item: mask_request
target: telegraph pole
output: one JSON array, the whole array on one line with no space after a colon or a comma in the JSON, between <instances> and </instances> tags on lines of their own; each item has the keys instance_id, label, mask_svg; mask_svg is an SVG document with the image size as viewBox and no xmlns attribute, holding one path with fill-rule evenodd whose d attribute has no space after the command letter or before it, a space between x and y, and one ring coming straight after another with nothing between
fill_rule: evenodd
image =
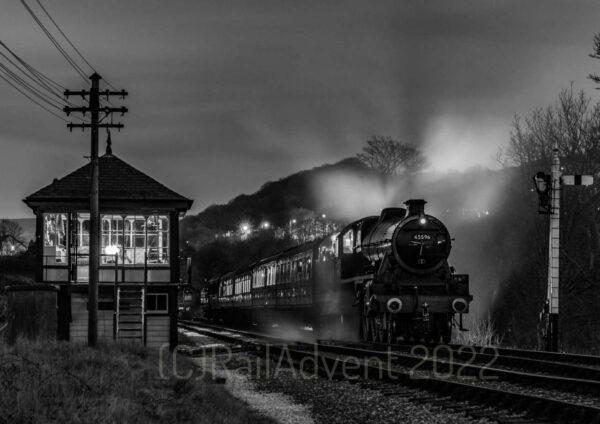
<instances>
[{"instance_id":1,"label":"telegraph pole","mask_svg":"<svg viewBox=\"0 0 600 424\"><path fill-rule=\"evenodd\" d=\"M77 91L66 90L63 94L67 97L77 94L83 98L89 97L89 107L66 107L62 110L68 115L72 112L81 112L84 117L88 111L91 116L91 121L87 123L76 124L70 123L66 125L71 131L75 128L91 128L91 163L90 212L89 267L88 312L88 345L94 348L97 344L98 330L98 295L100 248L99 184L98 145L99 128L124 128L122 123L100 123L99 112L104 112L106 116L119 111L122 115L128 111L125 107L116 108L112 107L100 108L100 95L105 96L107 100L112 96L116 95L124 98L128 93L123 90L119 91L108 91L100 92L99 87L100 76L96 73L90 76L91 84L90 91L81 90Z\"/></svg>"}]
</instances>

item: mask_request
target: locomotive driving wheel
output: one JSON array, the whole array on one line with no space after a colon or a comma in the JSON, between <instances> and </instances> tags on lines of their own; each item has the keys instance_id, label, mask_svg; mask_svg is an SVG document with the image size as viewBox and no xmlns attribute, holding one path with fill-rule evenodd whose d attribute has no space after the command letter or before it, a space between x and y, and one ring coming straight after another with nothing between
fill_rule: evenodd
<instances>
[{"instance_id":1,"label":"locomotive driving wheel","mask_svg":"<svg viewBox=\"0 0 600 424\"><path fill-rule=\"evenodd\" d=\"M366 342L372 341L373 325L373 319L368 316L368 312L364 306L361 313L361 324L362 336L362 340Z\"/></svg>"},{"instance_id":2,"label":"locomotive driving wheel","mask_svg":"<svg viewBox=\"0 0 600 424\"><path fill-rule=\"evenodd\" d=\"M360 297L361 295L361 311L360 316L361 326L360 331L361 329L361 337L364 342L368 342L371 340L372 328L369 315L369 310L367 304L367 297L366 299L367 294L361 292Z\"/></svg>"},{"instance_id":3,"label":"locomotive driving wheel","mask_svg":"<svg viewBox=\"0 0 600 424\"><path fill-rule=\"evenodd\" d=\"M390 319L390 314L386 313L379 313L375 319L376 331L377 336L375 341L379 343L385 343L389 344L394 337L393 326L392 322Z\"/></svg>"},{"instance_id":4,"label":"locomotive driving wheel","mask_svg":"<svg viewBox=\"0 0 600 424\"><path fill-rule=\"evenodd\" d=\"M386 313L386 318L387 316L386 323L386 341L384 341L388 344L392 344L395 341L396 337L396 322L392 315L388 313Z\"/></svg>"}]
</instances>

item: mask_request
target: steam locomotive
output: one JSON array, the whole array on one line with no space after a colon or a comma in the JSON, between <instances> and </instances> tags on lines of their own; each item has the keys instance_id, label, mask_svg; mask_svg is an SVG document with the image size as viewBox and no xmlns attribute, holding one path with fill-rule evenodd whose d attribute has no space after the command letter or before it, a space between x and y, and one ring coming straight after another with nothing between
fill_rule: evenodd
<instances>
[{"instance_id":1,"label":"steam locomotive","mask_svg":"<svg viewBox=\"0 0 600 424\"><path fill-rule=\"evenodd\" d=\"M319 337L352 337L371 342L390 343L399 339L449 343L454 315L459 314L462 327L462 314L467 313L472 297L469 292L469 275L455 273L447 261L451 248L451 237L445 225L438 219L425 213L425 200L414 199L405 202L406 208L384 208L379 216L370 216L350 223L338 233L287 250L261 260L248 267L212 279L203 292L202 302L206 319L237 325L254 325L273 326L287 324L310 326Z\"/></svg>"}]
</instances>

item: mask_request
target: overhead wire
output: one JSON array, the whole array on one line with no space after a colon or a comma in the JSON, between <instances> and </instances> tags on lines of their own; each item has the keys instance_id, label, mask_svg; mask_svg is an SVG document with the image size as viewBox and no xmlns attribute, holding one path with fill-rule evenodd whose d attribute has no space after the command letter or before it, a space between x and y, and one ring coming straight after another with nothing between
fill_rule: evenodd
<instances>
[{"instance_id":1,"label":"overhead wire","mask_svg":"<svg viewBox=\"0 0 600 424\"><path fill-rule=\"evenodd\" d=\"M48 11L42 4L40 0L36 0L36 1L40 7L49 19L67 42L79 56L88 66L92 71L97 72L93 65L87 60L76 46L75 46L53 18ZM114 90L118 90L107 80L103 79L105 83L109 86Z\"/></svg>"},{"instance_id":2,"label":"overhead wire","mask_svg":"<svg viewBox=\"0 0 600 424\"><path fill-rule=\"evenodd\" d=\"M41 101L48 105L61 111L65 105L72 106L76 105L65 98L58 89L64 87L34 68L21 58L3 42L0 40L0 46L4 47L18 63L14 61L4 53L0 52L0 56L4 57L13 67L36 84L43 89L38 88L27 81L17 73L10 69L4 64L0 63L0 72L4 75L3 79L27 98L46 110L48 108L38 103ZM72 117L83 122L88 122L90 120L76 116ZM40 101L33 99L22 90L25 90ZM58 100L51 98L46 92L55 96Z\"/></svg>"},{"instance_id":3,"label":"overhead wire","mask_svg":"<svg viewBox=\"0 0 600 424\"><path fill-rule=\"evenodd\" d=\"M37 97L41 100L52 106L58 108L56 109L62 110L63 104L57 101L38 89L33 86L7 67L4 64L0 63L0 72L7 76L16 83Z\"/></svg>"},{"instance_id":4,"label":"overhead wire","mask_svg":"<svg viewBox=\"0 0 600 424\"><path fill-rule=\"evenodd\" d=\"M26 3L25 0L21 0L21 2L31 16L46 35L51 42L57 49L65 59L82 78L84 81L88 82L88 78L85 74L82 68L75 62L54 37L33 11Z\"/></svg>"},{"instance_id":5,"label":"overhead wire","mask_svg":"<svg viewBox=\"0 0 600 424\"><path fill-rule=\"evenodd\" d=\"M68 120L54 112L37 101L24 92L12 83L12 82L2 75L0 75L0 79L1 78L7 82L8 84L12 86L23 95L31 101L40 107L61 120L65 122L68 122Z\"/></svg>"},{"instance_id":6,"label":"overhead wire","mask_svg":"<svg viewBox=\"0 0 600 424\"><path fill-rule=\"evenodd\" d=\"M82 69L76 62L66 51L54 36L50 32L33 11L25 2L25 0L21 0L22 3L47 36L67 61L73 66L80 71L79 73L86 82L88 81ZM40 0L36 0L39 6L58 31L67 42L92 71L97 72L93 66L83 55L80 51L69 38L49 12L43 5ZM104 82L116 92L117 90L108 80L103 79ZM115 106L108 98L105 101L109 104Z\"/></svg>"},{"instance_id":7,"label":"overhead wire","mask_svg":"<svg viewBox=\"0 0 600 424\"><path fill-rule=\"evenodd\" d=\"M61 120L67 122L63 117L52 111L49 107L63 111L64 104L75 106L64 95L66 88L36 69L21 58L1 40L0 45L15 59L13 60L0 50L0 55L14 68L12 69L0 62L0 77L29 100ZM25 0L21 0L22 4L58 51L84 81L90 82L82 67L75 61L52 34L31 8L27 4ZM41 9L63 37L83 61L96 73L95 69L71 41L43 5L40 0L36 0ZM85 122L91 121L74 115L73 118ZM115 87L106 80L103 81L116 91ZM105 99L108 103L112 104L109 99Z\"/></svg>"},{"instance_id":8,"label":"overhead wire","mask_svg":"<svg viewBox=\"0 0 600 424\"><path fill-rule=\"evenodd\" d=\"M47 96L31 87L25 82L24 84L21 79L13 73L0 63L0 77L8 83L32 102L56 116L59 116L43 105L40 101L45 103L45 104L62 112L63 110L60 104L53 103L46 98ZM86 123L90 120L77 116L73 116L73 118ZM25 90L38 99L39 101L29 95L24 90ZM65 118L60 117L63 121L67 122Z\"/></svg>"},{"instance_id":9,"label":"overhead wire","mask_svg":"<svg viewBox=\"0 0 600 424\"><path fill-rule=\"evenodd\" d=\"M2 57L16 69L21 74L26 77L43 90L60 100L65 102L70 105L74 105L74 104L65 99L63 94L49 84L42 78L38 76L25 67L25 69L5 54L0 51L0 56Z\"/></svg>"},{"instance_id":10,"label":"overhead wire","mask_svg":"<svg viewBox=\"0 0 600 424\"><path fill-rule=\"evenodd\" d=\"M61 91L65 92L66 88L52 79L48 77L36 69L21 58L3 42L0 39L0 45L13 56L15 60L16 60L33 75L39 80L45 84L52 85L57 91Z\"/></svg>"}]
</instances>

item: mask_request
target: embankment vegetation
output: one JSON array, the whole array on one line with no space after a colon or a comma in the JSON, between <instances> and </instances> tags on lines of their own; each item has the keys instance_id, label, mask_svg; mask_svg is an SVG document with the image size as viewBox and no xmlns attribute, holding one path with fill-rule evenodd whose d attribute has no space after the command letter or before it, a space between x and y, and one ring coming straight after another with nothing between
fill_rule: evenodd
<instances>
[{"instance_id":1,"label":"embankment vegetation","mask_svg":"<svg viewBox=\"0 0 600 424\"><path fill-rule=\"evenodd\" d=\"M173 376L171 358L165 357L164 380L159 373L159 356L157 351L134 345L120 344L105 344L94 350L80 345L65 343L43 343L20 340L15 346L0 345L0 423L98 423L268 423L272 421L249 411L247 405L231 396L222 386L214 384L207 378L178 379ZM192 365L183 358L177 357L178 367L183 375Z\"/></svg>"}]
</instances>

